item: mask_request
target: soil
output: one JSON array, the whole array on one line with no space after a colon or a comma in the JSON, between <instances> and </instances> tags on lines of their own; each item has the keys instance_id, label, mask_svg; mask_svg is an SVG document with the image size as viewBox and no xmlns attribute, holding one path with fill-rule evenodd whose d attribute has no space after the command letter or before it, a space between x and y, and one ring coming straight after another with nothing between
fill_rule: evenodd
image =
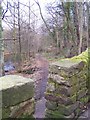
<instances>
[{"instance_id":1,"label":"soil","mask_svg":"<svg viewBox=\"0 0 90 120\"><path fill-rule=\"evenodd\" d=\"M44 118L45 116L45 107L46 109L45 105L46 99L45 101L44 94L46 90L46 88L48 77L48 64L47 60L40 55L37 55L36 58L36 62L38 69L39 67L38 72L37 70L35 74L36 74L35 78L36 76L36 81L35 94L36 104L34 116L36 118Z\"/></svg>"}]
</instances>

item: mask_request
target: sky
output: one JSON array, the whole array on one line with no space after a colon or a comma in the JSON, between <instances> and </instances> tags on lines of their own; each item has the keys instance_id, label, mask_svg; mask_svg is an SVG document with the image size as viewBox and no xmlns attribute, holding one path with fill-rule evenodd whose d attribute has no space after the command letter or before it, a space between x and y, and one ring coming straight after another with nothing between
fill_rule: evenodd
<instances>
[{"instance_id":1,"label":"sky","mask_svg":"<svg viewBox=\"0 0 90 120\"><path fill-rule=\"evenodd\" d=\"M29 4L29 1L30 1L31 6L33 5L33 7L31 7L31 8L35 13L38 16L38 19L42 19L40 18L40 13L39 13L39 10L37 4L34 2L34 0L19 0L21 3L28 5ZM54 2L55 0L38 0L39 3L41 7L42 13L45 18L47 16L47 13L46 13L45 6L47 3ZM3 0L4 3L6 3L6 1L10 1L11 3L13 1L17 2L18 0ZM5 28L8 27L3 21L3 25ZM24 8L25 11L27 11L28 14L28 8L26 7ZM40 24L42 20L39 21L38 24ZM9 14L9 12L7 12L7 15ZM37 1L37 0L36 1ZM34 5L33 4L34 4ZM27 18L26 18L27 19Z\"/></svg>"},{"instance_id":2,"label":"sky","mask_svg":"<svg viewBox=\"0 0 90 120\"><path fill-rule=\"evenodd\" d=\"M35 0L38 1L41 7L43 15L44 14L46 13L45 9L45 5L47 5L47 4L55 1L57 0ZM19 0L23 3L28 3L30 1L31 4L35 3L34 0ZM37 7L39 6L35 5L36 10L39 8Z\"/></svg>"}]
</instances>

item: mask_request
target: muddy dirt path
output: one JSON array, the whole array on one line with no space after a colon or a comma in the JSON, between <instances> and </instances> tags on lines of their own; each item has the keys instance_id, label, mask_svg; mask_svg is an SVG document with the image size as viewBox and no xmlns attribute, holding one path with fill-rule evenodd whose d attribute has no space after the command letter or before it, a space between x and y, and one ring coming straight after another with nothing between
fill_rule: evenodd
<instances>
[{"instance_id":1,"label":"muddy dirt path","mask_svg":"<svg viewBox=\"0 0 90 120\"><path fill-rule=\"evenodd\" d=\"M44 118L45 116L45 103L46 101L44 97L44 93L46 90L47 81L48 79L47 80L48 76L48 64L47 60L40 55L38 54L35 59L36 59L36 64L38 69L39 70L35 72L35 78L36 76L35 80L36 78L35 87L35 98L36 102L35 109L34 117L37 118Z\"/></svg>"}]
</instances>

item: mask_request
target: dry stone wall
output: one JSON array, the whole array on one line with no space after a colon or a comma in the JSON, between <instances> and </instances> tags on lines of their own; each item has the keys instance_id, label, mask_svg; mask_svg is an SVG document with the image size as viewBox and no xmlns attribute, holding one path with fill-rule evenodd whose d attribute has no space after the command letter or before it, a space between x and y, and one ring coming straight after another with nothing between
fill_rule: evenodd
<instances>
[{"instance_id":1,"label":"dry stone wall","mask_svg":"<svg viewBox=\"0 0 90 120\"><path fill-rule=\"evenodd\" d=\"M1 104L0 109L2 112L2 118L23 118L25 115L25 117L27 116L31 116L34 111L34 105L35 107L34 100L34 81L32 79L26 78L16 75L6 75L8 76L1 77L0 80L0 84L2 84L2 86L0 88L0 92L2 96L1 95L2 102L2 106Z\"/></svg>"},{"instance_id":2,"label":"dry stone wall","mask_svg":"<svg viewBox=\"0 0 90 120\"><path fill-rule=\"evenodd\" d=\"M88 71L85 62L81 61L77 62L75 62L68 60L64 60L50 64L49 69L48 83L47 88L45 95L46 100L46 117L49 118L78 118L78 117L82 112L85 108L85 106L88 101L88 96L87 81L87 77Z\"/></svg>"}]
</instances>

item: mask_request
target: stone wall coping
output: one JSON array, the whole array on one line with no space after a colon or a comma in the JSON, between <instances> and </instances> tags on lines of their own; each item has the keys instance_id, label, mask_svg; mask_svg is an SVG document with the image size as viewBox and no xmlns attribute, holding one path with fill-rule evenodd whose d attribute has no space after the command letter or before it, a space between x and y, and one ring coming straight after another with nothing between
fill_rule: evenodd
<instances>
[{"instance_id":1,"label":"stone wall coping","mask_svg":"<svg viewBox=\"0 0 90 120\"><path fill-rule=\"evenodd\" d=\"M60 61L54 62L49 65L54 65L59 67L68 68L75 66L76 66L83 61L76 61L66 60L62 60Z\"/></svg>"},{"instance_id":2,"label":"stone wall coping","mask_svg":"<svg viewBox=\"0 0 90 120\"><path fill-rule=\"evenodd\" d=\"M17 87L15 86L19 86L32 82L30 83L34 82L32 79L23 77L18 75L5 75L7 76L0 77L0 91L10 88L15 87L13 86Z\"/></svg>"}]
</instances>

